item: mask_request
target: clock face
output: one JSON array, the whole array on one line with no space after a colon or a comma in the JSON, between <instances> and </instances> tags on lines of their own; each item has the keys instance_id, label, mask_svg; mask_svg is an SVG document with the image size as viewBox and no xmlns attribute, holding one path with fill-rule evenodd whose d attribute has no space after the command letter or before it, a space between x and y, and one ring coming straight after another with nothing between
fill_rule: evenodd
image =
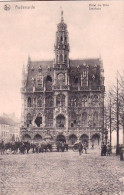
<instances>
[{"instance_id":1,"label":"clock face","mask_svg":"<svg viewBox=\"0 0 124 195\"><path fill-rule=\"evenodd\" d=\"M59 75L58 73L58 79L61 81L65 80L64 79L64 74L60 73Z\"/></svg>"}]
</instances>

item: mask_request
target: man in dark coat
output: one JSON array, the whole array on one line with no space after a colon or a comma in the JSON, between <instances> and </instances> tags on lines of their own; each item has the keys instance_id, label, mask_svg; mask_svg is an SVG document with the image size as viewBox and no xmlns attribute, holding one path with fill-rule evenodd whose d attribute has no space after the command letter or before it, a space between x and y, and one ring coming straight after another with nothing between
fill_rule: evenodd
<instances>
[{"instance_id":1,"label":"man in dark coat","mask_svg":"<svg viewBox=\"0 0 124 195\"><path fill-rule=\"evenodd\" d=\"M104 144L104 141L101 147L101 156L106 156L107 148L106 144Z\"/></svg>"},{"instance_id":2,"label":"man in dark coat","mask_svg":"<svg viewBox=\"0 0 124 195\"><path fill-rule=\"evenodd\" d=\"M82 143L80 141L78 147L79 155L83 154L82 153L83 149Z\"/></svg>"}]
</instances>

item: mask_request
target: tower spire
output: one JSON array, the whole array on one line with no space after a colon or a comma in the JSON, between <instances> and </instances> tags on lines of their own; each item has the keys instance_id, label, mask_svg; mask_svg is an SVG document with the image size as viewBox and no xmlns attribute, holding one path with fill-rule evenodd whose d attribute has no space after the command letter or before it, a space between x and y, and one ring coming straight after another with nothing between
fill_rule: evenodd
<instances>
[{"instance_id":1,"label":"tower spire","mask_svg":"<svg viewBox=\"0 0 124 195\"><path fill-rule=\"evenodd\" d=\"M63 66L68 66L69 64L69 44L68 35L67 26L64 22L63 15L63 11L61 7L61 20L59 24L57 26L56 38L55 49L55 63L60 65Z\"/></svg>"},{"instance_id":2,"label":"tower spire","mask_svg":"<svg viewBox=\"0 0 124 195\"><path fill-rule=\"evenodd\" d=\"M63 14L63 10L61 10L61 22L64 22Z\"/></svg>"}]
</instances>

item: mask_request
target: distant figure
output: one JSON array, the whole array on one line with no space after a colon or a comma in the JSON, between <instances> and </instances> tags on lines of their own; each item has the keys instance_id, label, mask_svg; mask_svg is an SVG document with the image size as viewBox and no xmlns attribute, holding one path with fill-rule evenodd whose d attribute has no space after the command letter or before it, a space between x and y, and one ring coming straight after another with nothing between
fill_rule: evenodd
<instances>
[{"instance_id":1,"label":"distant figure","mask_svg":"<svg viewBox=\"0 0 124 195\"><path fill-rule=\"evenodd\" d=\"M106 144L104 144L104 141L101 147L101 156L106 156L107 148Z\"/></svg>"},{"instance_id":2,"label":"distant figure","mask_svg":"<svg viewBox=\"0 0 124 195\"><path fill-rule=\"evenodd\" d=\"M1 155L4 154L4 141L2 139L2 142L0 144Z\"/></svg>"},{"instance_id":3,"label":"distant figure","mask_svg":"<svg viewBox=\"0 0 124 195\"><path fill-rule=\"evenodd\" d=\"M110 157L111 151L111 146L108 142L107 149L107 157L109 155Z\"/></svg>"},{"instance_id":4,"label":"distant figure","mask_svg":"<svg viewBox=\"0 0 124 195\"><path fill-rule=\"evenodd\" d=\"M85 151L85 154L87 154L87 144L85 143L84 142L83 147Z\"/></svg>"},{"instance_id":5,"label":"distant figure","mask_svg":"<svg viewBox=\"0 0 124 195\"><path fill-rule=\"evenodd\" d=\"M81 142L80 141L78 146L79 154L80 155L81 155L83 150L83 147Z\"/></svg>"},{"instance_id":6,"label":"distant figure","mask_svg":"<svg viewBox=\"0 0 124 195\"><path fill-rule=\"evenodd\" d=\"M92 143L92 149L94 149L94 143Z\"/></svg>"}]
</instances>

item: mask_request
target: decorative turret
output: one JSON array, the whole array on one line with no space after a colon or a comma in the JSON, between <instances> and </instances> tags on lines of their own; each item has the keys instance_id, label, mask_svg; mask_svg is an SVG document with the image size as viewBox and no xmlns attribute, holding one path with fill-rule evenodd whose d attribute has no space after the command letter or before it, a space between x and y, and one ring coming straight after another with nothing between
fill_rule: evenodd
<instances>
[{"instance_id":1,"label":"decorative turret","mask_svg":"<svg viewBox=\"0 0 124 195\"><path fill-rule=\"evenodd\" d=\"M69 66L69 46L68 35L67 26L64 22L63 13L63 11L61 11L61 21L57 26L56 38L55 49L55 65L59 65L61 66L63 65L67 67Z\"/></svg>"},{"instance_id":2,"label":"decorative turret","mask_svg":"<svg viewBox=\"0 0 124 195\"><path fill-rule=\"evenodd\" d=\"M25 65L23 63L22 74L22 88L26 87L25 86L26 78Z\"/></svg>"}]
</instances>

